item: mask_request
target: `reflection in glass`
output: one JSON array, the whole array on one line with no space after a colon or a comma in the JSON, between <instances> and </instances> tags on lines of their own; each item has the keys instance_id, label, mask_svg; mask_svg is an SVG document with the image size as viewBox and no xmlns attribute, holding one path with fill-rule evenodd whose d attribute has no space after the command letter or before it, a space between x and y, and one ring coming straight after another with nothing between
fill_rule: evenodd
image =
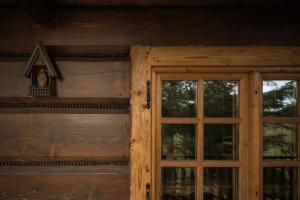
<instances>
[{"instance_id":1,"label":"reflection in glass","mask_svg":"<svg viewBox=\"0 0 300 200\"><path fill-rule=\"evenodd\" d=\"M213 80L209 80L204 82L205 91L204 92L204 116L207 117L238 117L239 113L239 81L216 80L212 81Z\"/></svg>"},{"instance_id":2,"label":"reflection in glass","mask_svg":"<svg viewBox=\"0 0 300 200\"><path fill-rule=\"evenodd\" d=\"M296 110L297 88L297 81L291 80L266 80L268 81L263 81L263 100L264 116L282 116L291 117L296 116Z\"/></svg>"},{"instance_id":3,"label":"reflection in glass","mask_svg":"<svg viewBox=\"0 0 300 200\"><path fill-rule=\"evenodd\" d=\"M196 111L196 97L197 85L197 81L189 80L166 80L162 81L162 116L165 117L195 117Z\"/></svg>"},{"instance_id":4,"label":"reflection in glass","mask_svg":"<svg viewBox=\"0 0 300 200\"><path fill-rule=\"evenodd\" d=\"M264 168L263 173L263 199L266 200L297 200L297 168L287 167L277 168L273 167L271 168Z\"/></svg>"},{"instance_id":5,"label":"reflection in glass","mask_svg":"<svg viewBox=\"0 0 300 200\"><path fill-rule=\"evenodd\" d=\"M297 143L296 124L264 124L263 127L263 153L264 159L296 159L297 155Z\"/></svg>"},{"instance_id":6,"label":"reflection in glass","mask_svg":"<svg viewBox=\"0 0 300 200\"><path fill-rule=\"evenodd\" d=\"M193 168L174 168L168 167L166 168L162 168L161 171L162 182L161 189L161 200L195 200L195 169Z\"/></svg>"},{"instance_id":7,"label":"reflection in glass","mask_svg":"<svg viewBox=\"0 0 300 200\"><path fill-rule=\"evenodd\" d=\"M195 159L195 125L187 124L163 124L162 127L162 143L161 147L162 153L162 159L165 160L176 160Z\"/></svg>"},{"instance_id":8,"label":"reflection in glass","mask_svg":"<svg viewBox=\"0 0 300 200\"><path fill-rule=\"evenodd\" d=\"M204 168L204 200L236 200L238 195L237 194L237 169L235 168L216 168L210 167L212 168Z\"/></svg>"},{"instance_id":9,"label":"reflection in glass","mask_svg":"<svg viewBox=\"0 0 300 200\"><path fill-rule=\"evenodd\" d=\"M238 159L238 129L239 125L227 124L205 124L204 127L204 158L210 160L234 160Z\"/></svg>"}]
</instances>

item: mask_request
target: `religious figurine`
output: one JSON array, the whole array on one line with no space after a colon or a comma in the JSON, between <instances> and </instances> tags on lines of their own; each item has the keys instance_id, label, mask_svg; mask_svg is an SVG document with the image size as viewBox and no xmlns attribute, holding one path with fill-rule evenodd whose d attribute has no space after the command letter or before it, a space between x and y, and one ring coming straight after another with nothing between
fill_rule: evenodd
<instances>
[{"instance_id":1,"label":"religious figurine","mask_svg":"<svg viewBox=\"0 0 300 200\"><path fill-rule=\"evenodd\" d=\"M37 86L41 88L43 88L48 85L49 80L47 71L45 69L41 69L38 71L37 78Z\"/></svg>"}]
</instances>

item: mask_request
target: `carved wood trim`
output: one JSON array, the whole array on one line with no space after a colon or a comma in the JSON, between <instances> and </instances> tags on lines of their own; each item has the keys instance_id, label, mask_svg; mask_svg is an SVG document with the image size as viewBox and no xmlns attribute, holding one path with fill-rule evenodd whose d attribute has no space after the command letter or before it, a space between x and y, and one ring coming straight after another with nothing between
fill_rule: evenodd
<instances>
[{"instance_id":1,"label":"carved wood trim","mask_svg":"<svg viewBox=\"0 0 300 200\"><path fill-rule=\"evenodd\" d=\"M130 105L129 104L129 98L0 98L0 113L100 113L123 114L128 114Z\"/></svg>"},{"instance_id":2,"label":"carved wood trim","mask_svg":"<svg viewBox=\"0 0 300 200\"><path fill-rule=\"evenodd\" d=\"M130 161L108 161L110 160L104 161L99 161L95 160L89 161L68 161L61 160L57 161L0 161L0 167L8 167L27 166L54 166L52 167L59 166L128 166L129 162Z\"/></svg>"}]
</instances>

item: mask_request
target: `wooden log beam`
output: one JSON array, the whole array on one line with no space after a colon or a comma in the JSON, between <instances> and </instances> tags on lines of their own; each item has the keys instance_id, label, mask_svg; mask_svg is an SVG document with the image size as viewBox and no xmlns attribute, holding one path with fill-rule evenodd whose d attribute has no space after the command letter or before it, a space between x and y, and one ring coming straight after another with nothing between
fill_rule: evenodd
<instances>
[{"instance_id":1,"label":"wooden log beam","mask_svg":"<svg viewBox=\"0 0 300 200\"><path fill-rule=\"evenodd\" d=\"M59 45L61 46L45 46L48 53L54 61L61 61L65 60L72 61L129 61L129 56L130 46L86 46L88 45L80 46L65 46ZM6 46L2 45L0 48L0 61L27 61L29 58L35 46Z\"/></svg>"},{"instance_id":2,"label":"wooden log beam","mask_svg":"<svg viewBox=\"0 0 300 200\"><path fill-rule=\"evenodd\" d=\"M182 0L139 0L137 1L129 0L76 0L78 1L73 0L57 0L49 2L56 7L73 8L106 8L110 7L111 8L122 7L127 9L149 7L154 8L173 8L186 7L186 8L205 7L253 7L251 8L258 7L270 8L273 7L290 7L298 4L298 0L263 0L265 1L257 0L200 0L202 1L196 0L188 0L190 1ZM0 0L0 6L11 6L15 3L8 0Z\"/></svg>"},{"instance_id":3,"label":"wooden log beam","mask_svg":"<svg viewBox=\"0 0 300 200\"><path fill-rule=\"evenodd\" d=\"M28 14L35 22L40 23L44 23L49 22L52 16L52 13L48 4L47 1L43 0L16 0L17 5L28 13Z\"/></svg>"},{"instance_id":4,"label":"wooden log beam","mask_svg":"<svg viewBox=\"0 0 300 200\"><path fill-rule=\"evenodd\" d=\"M32 22L25 13L12 9L1 9L0 16L0 46L33 46L40 40L47 46L128 46L140 44L143 45L191 45L195 44L208 45L300 45L300 24L296 17L296 12L281 9L277 10L217 10L181 9L141 10L119 10L117 11L85 9L78 10L74 9L55 9L55 19L49 23L42 25Z\"/></svg>"}]
</instances>

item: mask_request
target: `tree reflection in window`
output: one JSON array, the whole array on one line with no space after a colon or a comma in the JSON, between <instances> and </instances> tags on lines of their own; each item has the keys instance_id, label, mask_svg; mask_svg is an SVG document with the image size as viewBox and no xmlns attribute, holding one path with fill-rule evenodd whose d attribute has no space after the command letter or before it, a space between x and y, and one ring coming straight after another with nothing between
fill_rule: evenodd
<instances>
[{"instance_id":1,"label":"tree reflection in window","mask_svg":"<svg viewBox=\"0 0 300 200\"><path fill-rule=\"evenodd\" d=\"M161 195L161 200L195 200L195 168L165 167L164 166L161 170L162 181L161 190L162 190Z\"/></svg>"},{"instance_id":2,"label":"tree reflection in window","mask_svg":"<svg viewBox=\"0 0 300 200\"><path fill-rule=\"evenodd\" d=\"M297 200L297 191L298 193L297 185L298 187L297 180L297 168L289 167L267 167L263 169L263 200Z\"/></svg>"},{"instance_id":3,"label":"tree reflection in window","mask_svg":"<svg viewBox=\"0 0 300 200\"><path fill-rule=\"evenodd\" d=\"M204 116L207 117L238 117L239 115L239 81L221 80L208 80L204 82L205 91L204 92Z\"/></svg>"},{"instance_id":4,"label":"tree reflection in window","mask_svg":"<svg viewBox=\"0 0 300 200\"><path fill-rule=\"evenodd\" d=\"M197 81L191 80L165 80L163 81L162 82L162 117L195 117L196 113L196 101L197 85Z\"/></svg>"},{"instance_id":5,"label":"tree reflection in window","mask_svg":"<svg viewBox=\"0 0 300 200\"><path fill-rule=\"evenodd\" d=\"M296 112L297 90L297 81L293 80L266 80L268 81L263 81L263 100L264 116L273 116L292 117L296 116Z\"/></svg>"},{"instance_id":6,"label":"tree reflection in window","mask_svg":"<svg viewBox=\"0 0 300 200\"><path fill-rule=\"evenodd\" d=\"M165 160L186 160L195 159L195 125L185 124L163 124L162 127L162 159Z\"/></svg>"},{"instance_id":7,"label":"tree reflection in window","mask_svg":"<svg viewBox=\"0 0 300 200\"><path fill-rule=\"evenodd\" d=\"M205 124L204 127L204 159L211 160L234 160L238 159L238 131L239 127L238 125L228 124Z\"/></svg>"},{"instance_id":8,"label":"tree reflection in window","mask_svg":"<svg viewBox=\"0 0 300 200\"><path fill-rule=\"evenodd\" d=\"M297 155L297 143L296 124L264 124L263 129L263 153L264 159L296 159Z\"/></svg>"},{"instance_id":9,"label":"tree reflection in window","mask_svg":"<svg viewBox=\"0 0 300 200\"><path fill-rule=\"evenodd\" d=\"M204 168L204 200L237 200L237 182L238 178L237 173L237 169L235 168L222 167L218 168L214 167L206 167L208 168Z\"/></svg>"}]
</instances>

